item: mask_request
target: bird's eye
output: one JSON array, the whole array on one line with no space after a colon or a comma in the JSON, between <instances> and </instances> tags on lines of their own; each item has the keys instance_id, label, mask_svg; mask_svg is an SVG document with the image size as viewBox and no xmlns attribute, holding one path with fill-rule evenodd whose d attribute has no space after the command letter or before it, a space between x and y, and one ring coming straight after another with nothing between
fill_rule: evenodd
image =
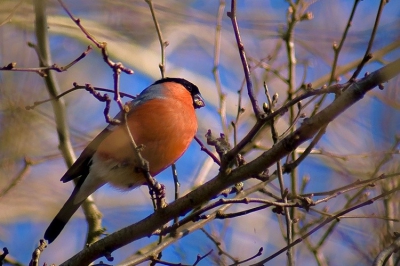
<instances>
[{"instance_id":1,"label":"bird's eye","mask_svg":"<svg viewBox=\"0 0 400 266\"><path fill-rule=\"evenodd\" d=\"M200 94L197 94L193 96L194 108L200 108L205 106L205 104L204 100L201 96Z\"/></svg>"}]
</instances>

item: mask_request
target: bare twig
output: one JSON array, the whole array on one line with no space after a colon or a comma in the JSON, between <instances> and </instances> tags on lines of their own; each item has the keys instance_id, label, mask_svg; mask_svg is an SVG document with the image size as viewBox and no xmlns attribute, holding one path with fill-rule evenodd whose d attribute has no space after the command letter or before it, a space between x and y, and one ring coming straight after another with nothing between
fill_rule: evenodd
<instances>
[{"instance_id":1,"label":"bare twig","mask_svg":"<svg viewBox=\"0 0 400 266\"><path fill-rule=\"evenodd\" d=\"M127 121L127 116L130 108L126 105L124 109L124 121L122 122L130 139L131 148L133 149L135 158L134 157L135 166L139 167L143 174L146 180L149 190L150 195L155 195L155 204L153 200L153 206L155 210L160 209L165 206L165 198L163 194L163 186L154 179L151 175L149 171L149 165L147 161L143 158L140 152L140 148L137 146L135 141L132 135L129 127Z\"/></svg>"},{"instance_id":2,"label":"bare twig","mask_svg":"<svg viewBox=\"0 0 400 266\"><path fill-rule=\"evenodd\" d=\"M21 5L24 1L25 0L20 0L15 6L9 15L5 18L3 22L0 23L0 27L9 22L11 22L12 18L17 10Z\"/></svg>"},{"instance_id":3,"label":"bare twig","mask_svg":"<svg viewBox=\"0 0 400 266\"><path fill-rule=\"evenodd\" d=\"M91 42L93 42L98 48L102 48L104 44L103 43L96 40L94 36L93 36L82 26L79 18L77 19L75 18L63 2L64 1L59 0L59 2L65 11L69 16L81 30Z\"/></svg>"},{"instance_id":4,"label":"bare twig","mask_svg":"<svg viewBox=\"0 0 400 266\"><path fill-rule=\"evenodd\" d=\"M305 2L301 1L297 1L294 3L290 0L287 15L287 29L283 36L283 39L285 43L287 56L288 60L288 79L289 84L287 92L287 101L291 101L293 99L296 88L296 65L297 63L295 46L294 31L296 24L300 21L304 11L301 9L301 5ZM290 213L286 213L289 209L285 208L285 214L287 230L287 240L290 246L291 239L294 235L293 234L294 230L294 225L291 220L296 214L296 210L291 208ZM289 129L292 134L295 130L295 124L296 118L294 109L293 105L289 107L289 121L290 125L291 125ZM297 193L298 186L297 177L297 171L293 171L290 173L291 181L291 187L290 189L293 194ZM288 265L292 266L294 263L293 250L290 248L287 253L288 259ZM289 156L293 162L297 159L297 155L295 151L292 151ZM281 168L277 170L281 172Z\"/></svg>"},{"instance_id":5,"label":"bare twig","mask_svg":"<svg viewBox=\"0 0 400 266\"><path fill-rule=\"evenodd\" d=\"M394 41L390 43L382 48L374 52L374 56L371 60L371 62L380 62L384 61L385 56L391 52L399 48L400 46L400 40L394 40ZM343 75L354 69L358 67L359 63L360 63L358 59L352 61L348 63L337 67L336 72L336 76L341 75ZM329 82L330 77L331 73L328 73L313 81L312 85L316 88L320 87ZM387 63L386 61L385 64Z\"/></svg>"},{"instance_id":6,"label":"bare twig","mask_svg":"<svg viewBox=\"0 0 400 266\"><path fill-rule=\"evenodd\" d=\"M361 187L366 187L370 186L374 184L374 182L388 178L390 176L382 174L380 176L364 180L358 180L352 183L332 190L321 192L316 192L304 194L303 194L299 196L306 197L317 197L336 194L337 193L348 191L351 189L355 189ZM400 175L399 173L396 175ZM395 175L390 175L393 176Z\"/></svg>"},{"instance_id":7,"label":"bare twig","mask_svg":"<svg viewBox=\"0 0 400 266\"><path fill-rule=\"evenodd\" d=\"M380 20L383 9L383 8L388 1L389 0L381 0L377 13L373 29L371 33L371 36L364 56L362 60L355 71L350 79L350 81L354 81L357 77L366 63L372 58L372 54L370 52L372 48Z\"/></svg>"},{"instance_id":8,"label":"bare twig","mask_svg":"<svg viewBox=\"0 0 400 266\"><path fill-rule=\"evenodd\" d=\"M200 145L201 151L203 151L213 159L213 161L219 165L221 164L219 159L213 154L215 153L213 153L205 147L201 140L196 136L194 136L195 141Z\"/></svg>"},{"instance_id":9,"label":"bare twig","mask_svg":"<svg viewBox=\"0 0 400 266\"><path fill-rule=\"evenodd\" d=\"M280 160L278 160L276 164L277 169L276 171L278 178L280 188L281 198L284 204L288 204L288 194L286 189L284 185L283 174ZM290 212L288 207L284 207L284 212L286 223L286 240L288 245L290 245L292 241L292 220ZM264 81L264 87L266 96L268 101L269 107L266 111L267 115L274 112L274 107L277 101L277 93L272 100L269 92L268 87ZM272 138L274 145L278 142L278 133L275 127L275 119L272 119L271 124L271 132ZM292 265L292 252L290 248L287 253L288 257L289 265Z\"/></svg>"},{"instance_id":10,"label":"bare twig","mask_svg":"<svg viewBox=\"0 0 400 266\"><path fill-rule=\"evenodd\" d=\"M237 91L238 95L238 100L237 109L236 118L234 122L232 122L234 139L234 145L237 145L237 124L238 126L240 116L245 112L245 108L242 107L242 99L243 95L242 94L245 82L245 80L242 81L244 82L242 82L239 90Z\"/></svg>"},{"instance_id":11,"label":"bare twig","mask_svg":"<svg viewBox=\"0 0 400 266\"><path fill-rule=\"evenodd\" d=\"M338 46L335 42L333 45L334 54L334 58L331 70L331 75L329 81L329 86L336 78L336 71L338 59L343 46L352 23L357 7L360 1L361 0L354 0L354 2L352 10L344 31L343 32L342 37ZM319 106L323 103L321 102L316 106ZM314 111L315 113L318 111Z\"/></svg>"},{"instance_id":12,"label":"bare twig","mask_svg":"<svg viewBox=\"0 0 400 266\"><path fill-rule=\"evenodd\" d=\"M263 251L263 247L261 247L256 254L246 259L230 265L230 266L237 265L242 265L242 264L254 259L262 255Z\"/></svg>"},{"instance_id":13,"label":"bare twig","mask_svg":"<svg viewBox=\"0 0 400 266\"><path fill-rule=\"evenodd\" d=\"M212 250L210 250L210 251L206 253L206 254L202 256L198 255L197 256L195 263L192 265L194 266L196 265L202 260L208 256L214 251Z\"/></svg>"},{"instance_id":14,"label":"bare twig","mask_svg":"<svg viewBox=\"0 0 400 266\"><path fill-rule=\"evenodd\" d=\"M196 265L202 260L208 256L214 251L212 250L211 250L204 255L203 256L197 255L196 260L193 264L187 264L177 263L173 263L165 261L159 259L154 257L154 256L149 259L155 264L149 264L152 265L159 264L163 265L174 266L194 266Z\"/></svg>"},{"instance_id":15,"label":"bare twig","mask_svg":"<svg viewBox=\"0 0 400 266\"><path fill-rule=\"evenodd\" d=\"M154 7L152 1L153 0L145 0L145 1L149 6L154 24L155 26L159 41L161 50L161 62L159 65L160 70L162 78L166 77L165 76L166 62L165 49L168 45L169 44L168 41L164 41L163 38L159 23L156 17Z\"/></svg>"},{"instance_id":16,"label":"bare twig","mask_svg":"<svg viewBox=\"0 0 400 266\"><path fill-rule=\"evenodd\" d=\"M177 171L176 166L175 164L172 164L171 169L172 169L172 173L174 182L174 192L175 190L174 196L174 200L177 200L179 198L179 194L180 184L178 179L178 175ZM175 223L179 221L178 217L175 217L174 222Z\"/></svg>"},{"instance_id":17,"label":"bare twig","mask_svg":"<svg viewBox=\"0 0 400 266\"><path fill-rule=\"evenodd\" d=\"M92 94L96 94L97 91L107 92L111 93L115 93L115 90L108 89L104 88L94 87L89 84L81 85L79 85L76 83L73 84L74 87L58 95L53 98L48 99L34 102L33 105L28 106L24 107L28 110L34 109L35 107L40 105L44 103L60 99L62 97L72 92L77 90L84 89L88 91ZM127 97L133 99L137 98L136 97L126 93L120 92L120 97Z\"/></svg>"},{"instance_id":18,"label":"bare twig","mask_svg":"<svg viewBox=\"0 0 400 266\"><path fill-rule=\"evenodd\" d=\"M231 0L231 9L227 14L227 15L231 20L233 27L236 39L243 68L245 76L248 94L249 98L251 102L254 113L257 119L258 119L261 112L260 108L259 108L257 100L254 94L254 91L252 82L250 76L250 71L245 52L244 45L242 42L237 21L236 14L236 0Z\"/></svg>"},{"instance_id":19,"label":"bare twig","mask_svg":"<svg viewBox=\"0 0 400 266\"><path fill-rule=\"evenodd\" d=\"M84 58L90 52L92 48L88 46L87 50L84 52L77 58L68 64L64 66L59 66L56 64L50 65L52 66L47 66L35 68L17 68L16 65L18 64L14 63L16 62L10 63L6 66L2 67L0 67L0 71L11 71L30 72L34 72L38 74L42 77L46 77L47 75L46 71L48 70L52 70L58 72L62 72L66 71L71 67ZM36 45L33 44L28 44L32 47Z\"/></svg>"},{"instance_id":20,"label":"bare twig","mask_svg":"<svg viewBox=\"0 0 400 266\"><path fill-rule=\"evenodd\" d=\"M219 66L221 47L221 36L222 20L225 7L225 0L220 0L217 16L216 23L215 37L214 46L214 54L213 67L212 71L214 78L218 96L219 98L219 107L218 112L220 116L222 129L224 134L228 136L228 132L226 116L226 94L222 90L221 80L220 79Z\"/></svg>"},{"instance_id":21,"label":"bare twig","mask_svg":"<svg viewBox=\"0 0 400 266\"><path fill-rule=\"evenodd\" d=\"M24 159L24 166L21 170L13 179L8 186L3 189L0 193L0 198L7 194L9 191L22 181L22 180L29 172L31 165L33 164L31 160L26 157Z\"/></svg>"},{"instance_id":22,"label":"bare twig","mask_svg":"<svg viewBox=\"0 0 400 266\"><path fill-rule=\"evenodd\" d=\"M124 105L121 99L120 94L120 90L119 86L120 82L119 82L121 71L123 67L121 63L112 63L111 61L113 73L114 92L114 100L118 105L121 111L124 110Z\"/></svg>"},{"instance_id":23,"label":"bare twig","mask_svg":"<svg viewBox=\"0 0 400 266\"><path fill-rule=\"evenodd\" d=\"M101 102L105 102L105 107L103 113L105 117L106 122L113 125L118 125L122 122L119 120L111 117L109 113L111 106L111 98L107 95L109 94L102 94L95 90L90 84L86 84L85 87L85 89L91 93L97 100ZM114 91L115 94L115 88L113 91Z\"/></svg>"},{"instance_id":24,"label":"bare twig","mask_svg":"<svg viewBox=\"0 0 400 266\"><path fill-rule=\"evenodd\" d=\"M101 51L104 61L108 64L110 68L114 69L118 69L123 72L127 74L133 74L133 70L130 69L123 66L122 63L116 63L111 60L110 59L108 55L107 48L107 43L98 41L94 36L87 31L85 27L81 24L81 20L79 18L75 18L71 12L69 10L62 0L58 0L60 4L71 19L81 30L91 42L95 44Z\"/></svg>"},{"instance_id":25,"label":"bare twig","mask_svg":"<svg viewBox=\"0 0 400 266\"><path fill-rule=\"evenodd\" d=\"M41 238L39 245L34 251L32 254L32 256L31 260L29 264L29 266L39 266L39 259L41 254L47 246L46 241L42 239Z\"/></svg>"},{"instance_id":26,"label":"bare twig","mask_svg":"<svg viewBox=\"0 0 400 266\"><path fill-rule=\"evenodd\" d=\"M294 162L288 163L283 166L284 170L282 171L285 173L289 173L295 168L309 155L312 150L322 137L325 133L326 129L326 127L323 127L317 134L313 139L309 145L305 150Z\"/></svg>"},{"instance_id":27,"label":"bare twig","mask_svg":"<svg viewBox=\"0 0 400 266\"><path fill-rule=\"evenodd\" d=\"M214 137L211 131L212 130L208 130L205 136L207 140L207 144L215 147L216 151L222 160L224 156L231 148L230 144L227 137L222 133L221 132L220 137ZM227 170L226 168L231 166L227 164L222 164L222 169Z\"/></svg>"},{"instance_id":28,"label":"bare twig","mask_svg":"<svg viewBox=\"0 0 400 266\"><path fill-rule=\"evenodd\" d=\"M294 117L289 126L278 138L279 139L281 139L286 136L290 133L296 128L298 120L301 118L305 118L304 117L303 109L310 103L306 103L305 106L302 106L301 102L298 102L297 104L298 110ZM290 107L293 108L293 107L294 106ZM294 158L293 155L292 158ZM296 152L297 154L297 151Z\"/></svg>"},{"instance_id":29,"label":"bare twig","mask_svg":"<svg viewBox=\"0 0 400 266\"><path fill-rule=\"evenodd\" d=\"M218 254L220 255L222 254L226 256L231 260L236 263L237 261L238 263L238 259L237 259L227 252L221 247L222 243L222 242L217 239L218 238L209 233L203 228L199 229L214 243L218 250Z\"/></svg>"},{"instance_id":30,"label":"bare twig","mask_svg":"<svg viewBox=\"0 0 400 266\"><path fill-rule=\"evenodd\" d=\"M232 213L224 213L220 211L217 212L216 219L229 219L238 217L250 214L251 213L255 212L271 207L271 205L267 204L265 205L263 205L256 207L244 210L245 211L240 211Z\"/></svg>"},{"instance_id":31,"label":"bare twig","mask_svg":"<svg viewBox=\"0 0 400 266\"><path fill-rule=\"evenodd\" d=\"M288 80L281 74L283 66L283 65L278 68L277 67L273 68L271 64L266 62L266 60L270 61L270 56L266 59L264 59L258 60L254 58L250 57L248 58L250 59L256 63L257 64L253 67L258 67L263 69L267 72L274 74L275 76L276 77L284 83L287 84L289 84Z\"/></svg>"},{"instance_id":32,"label":"bare twig","mask_svg":"<svg viewBox=\"0 0 400 266\"><path fill-rule=\"evenodd\" d=\"M9 253L8 249L5 247L3 249L3 254L0 255L0 265L3 265L3 261L4 262L6 257Z\"/></svg>"}]
</instances>

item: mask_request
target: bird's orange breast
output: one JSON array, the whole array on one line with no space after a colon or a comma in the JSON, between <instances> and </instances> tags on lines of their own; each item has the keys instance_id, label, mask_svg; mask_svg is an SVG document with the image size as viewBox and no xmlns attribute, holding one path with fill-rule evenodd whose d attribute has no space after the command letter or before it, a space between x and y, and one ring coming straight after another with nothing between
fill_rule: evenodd
<instances>
[{"instance_id":1,"label":"bird's orange breast","mask_svg":"<svg viewBox=\"0 0 400 266\"><path fill-rule=\"evenodd\" d=\"M140 154L149 162L150 173L154 176L175 162L184 152L188 147L194 136L197 130L197 121L190 94L175 95L174 97L169 97L151 100L138 106L134 106L128 115L128 124L133 137L137 145L143 145L144 147ZM105 138L99 146L96 153L102 158L106 160L116 161L122 165L130 166L133 162L134 154L126 130L124 126L117 126L110 135ZM134 167L132 167L132 175L139 176L134 171Z\"/></svg>"}]
</instances>

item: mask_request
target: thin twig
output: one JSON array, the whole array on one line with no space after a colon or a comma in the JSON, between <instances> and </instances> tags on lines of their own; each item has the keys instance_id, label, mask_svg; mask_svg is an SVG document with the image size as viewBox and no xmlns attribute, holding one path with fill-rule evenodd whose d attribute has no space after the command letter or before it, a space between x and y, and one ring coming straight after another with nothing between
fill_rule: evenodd
<instances>
[{"instance_id":1,"label":"thin twig","mask_svg":"<svg viewBox=\"0 0 400 266\"><path fill-rule=\"evenodd\" d=\"M254 94L253 86L250 75L250 71L245 52L244 45L242 42L237 21L236 14L236 0L231 0L231 8L230 12L227 12L227 15L231 20L236 39L241 60L245 76L248 94L249 98L251 102L254 113L257 119L258 119L260 114L262 113L258 105L258 102Z\"/></svg>"},{"instance_id":2,"label":"thin twig","mask_svg":"<svg viewBox=\"0 0 400 266\"><path fill-rule=\"evenodd\" d=\"M234 144L236 147L237 143L237 124L238 126L240 116L245 112L245 108L242 107L242 94L245 82L245 80L243 80L241 84L240 89L237 91L238 95L237 111L236 115L235 122L232 123L234 132L233 131L234 139Z\"/></svg>"},{"instance_id":3,"label":"thin twig","mask_svg":"<svg viewBox=\"0 0 400 266\"><path fill-rule=\"evenodd\" d=\"M275 76L276 77L284 83L288 85L289 85L289 82L287 78L286 78L281 74L282 72L283 65L279 68L273 68L271 65L264 62L262 60L258 62L257 61L256 59L252 58L253 61L256 61L256 63L259 67L263 69L267 72L274 74Z\"/></svg>"},{"instance_id":4,"label":"thin twig","mask_svg":"<svg viewBox=\"0 0 400 266\"><path fill-rule=\"evenodd\" d=\"M121 71L122 64L118 63L117 63L112 66L113 71L113 75L114 91L114 100L118 105L121 111L124 109L124 105L121 99L120 94L120 90L119 86L120 82L119 82Z\"/></svg>"},{"instance_id":5,"label":"thin twig","mask_svg":"<svg viewBox=\"0 0 400 266\"><path fill-rule=\"evenodd\" d=\"M352 23L357 7L360 1L361 0L354 0L354 2L350 16L347 23L344 31L343 32L342 37L338 46L335 42L333 46L334 53L334 57L331 70L331 75L329 81L329 86L336 78L336 71L338 59L343 46ZM321 105L321 102L318 104Z\"/></svg>"},{"instance_id":6,"label":"thin twig","mask_svg":"<svg viewBox=\"0 0 400 266\"><path fill-rule=\"evenodd\" d=\"M303 109L308 105L308 103L304 106L303 107L300 101L297 105L298 106L298 110L296 115L294 117L289 126L278 138L279 139L281 139L288 135L288 134L293 132L296 127L297 123L300 118L302 118L304 113L302 113ZM291 108L293 108L292 106ZM296 152L297 154L297 151Z\"/></svg>"},{"instance_id":7,"label":"thin twig","mask_svg":"<svg viewBox=\"0 0 400 266\"><path fill-rule=\"evenodd\" d=\"M290 173L294 169L308 156L315 146L319 141L325 133L326 129L327 126L326 126L322 128L321 129L313 139L309 145L294 162L288 163L283 166L284 170L282 171L285 173Z\"/></svg>"},{"instance_id":8,"label":"thin twig","mask_svg":"<svg viewBox=\"0 0 400 266\"><path fill-rule=\"evenodd\" d=\"M207 149L202 142L197 136L194 136L195 141L200 145L201 151L203 151L211 158L212 158L215 163L219 165L221 164L220 160L215 156L217 155L214 155L214 153Z\"/></svg>"},{"instance_id":9,"label":"thin twig","mask_svg":"<svg viewBox=\"0 0 400 266\"><path fill-rule=\"evenodd\" d=\"M263 249L263 247L261 247L256 254L246 259L230 265L230 266L237 265L242 265L242 264L254 259L262 255Z\"/></svg>"},{"instance_id":10,"label":"thin twig","mask_svg":"<svg viewBox=\"0 0 400 266\"><path fill-rule=\"evenodd\" d=\"M8 186L3 189L0 193L0 198L4 196L13 188L22 181L22 180L29 172L31 165L32 167L33 162L29 159L26 156L24 159L24 166L21 170L13 179L9 184Z\"/></svg>"},{"instance_id":11,"label":"thin twig","mask_svg":"<svg viewBox=\"0 0 400 266\"><path fill-rule=\"evenodd\" d=\"M221 120L221 124L222 128L224 134L228 136L228 131L226 115L226 94L222 90L221 80L220 79L219 66L221 47L221 36L222 20L225 7L225 0L220 0L218 10L216 22L215 36L214 47L214 55L213 66L212 71L215 82L216 87L219 100L219 105L218 112Z\"/></svg>"},{"instance_id":12,"label":"thin twig","mask_svg":"<svg viewBox=\"0 0 400 266\"><path fill-rule=\"evenodd\" d=\"M133 70L130 69L123 66L120 62L116 63L111 60L108 55L107 48L107 43L98 41L94 36L87 31L85 27L81 24L81 20L79 18L75 18L71 12L69 10L62 0L58 0L60 4L71 19L80 29L92 43L94 43L101 51L103 58L103 59L109 66L111 69L117 68L121 71L127 74L133 74Z\"/></svg>"},{"instance_id":13,"label":"thin twig","mask_svg":"<svg viewBox=\"0 0 400 266\"><path fill-rule=\"evenodd\" d=\"M133 137L128 124L127 121L129 109L127 106L124 110L124 119L123 124L125 127L127 133L130 140L131 149L133 149L135 158L134 157L135 165L139 167L142 172L148 186L150 195L155 194L155 203L153 200L153 206L155 210L164 207L164 202L165 198L162 192L162 185L155 180L151 175L149 171L149 165L147 161L143 158L135 141Z\"/></svg>"},{"instance_id":14,"label":"thin twig","mask_svg":"<svg viewBox=\"0 0 400 266\"><path fill-rule=\"evenodd\" d=\"M112 118L110 114L109 113L111 106L111 99L108 95L107 93L103 94L100 93L93 88L90 84L86 84L85 87L86 91L90 92L98 101L103 102L105 103L105 107L103 112L106 122L113 125L118 125L122 122L120 120L116 118ZM112 91L115 93L115 90Z\"/></svg>"},{"instance_id":15,"label":"thin twig","mask_svg":"<svg viewBox=\"0 0 400 266\"><path fill-rule=\"evenodd\" d=\"M396 175L386 175L382 174L380 176L364 180L358 180L350 184L331 190L322 192L318 192L308 193L300 195L298 196L307 197L318 197L336 194L336 193L340 193L343 191L348 191L349 189L353 189L361 187L366 187L370 186L375 183L374 182L385 179L395 176ZM400 175L400 173L397 173L397 175Z\"/></svg>"},{"instance_id":16,"label":"thin twig","mask_svg":"<svg viewBox=\"0 0 400 266\"><path fill-rule=\"evenodd\" d=\"M389 0L381 0L377 13L373 28L368 45L364 56L362 60L355 71L350 79L350 81L354 81L357 77L366 63L372 58L372 54L370 52L372 48L380 20L383 9L383 8L388 1Z\"/></svg>"},{"instance_id":17,"label":"thin twig","mask_svg":"<svg viewBox=\"0 0 400 266\"><path fill-rule=\"evenodd\" d=\"M34 251L32 254L31 261L29 262L29 266L39 266L39 259L41 254L47 246L46 240L40 239L39 245Z\"/></svg>"},{"instance_id":18,"label":"thin twig","mask_svg":"<svg viewBox=\"0 0 400 266\"><path fill-rule=\"evenodd\" d=\"M215 237L211 234L207 232L204 228L200 228L200 229L207 237L208 238L214 243L218 250L218 253L219 255L222 254L226 256L235 263L239 261L238 259L234 257L223 249L221 248L222 242L220 241Z\"/></svg>"},{"instance_id":19,"label":"thin twig","mask_svg":"<svg viewBox=\"0 0 400 266\"><path fill-rule=\"evenodd\" d=\"M97 41L94 36L93 36L81 25L79 17L78 19L75 18L63 2L62 0L59 0L59 2L65 11L69 16L81 30L91 42L93 42L98 48L102 48L103 47L101 42Z\"/></svg>"},{"instance_id":20,"label":"thin twig","mask_svg":"<svg viewBox=\"0 0 400 266\"><path fill-rule=\"evenodd\" d=\"M2 67L0 67L0 71L12 71L29 72L33 72L38 74L42 77L46 77L47 76L46 71L51 70L58 72L62 72L66 71L82 59L92 50L91 46L88 46L87 50L85 51L77 58L70 63L64 66L59 66L56 64L49 66L30 68L17 68L16 65L18 65L14 62L10 63L6 66ZM36 45L33 44L28 44L32 47Z\"/></svg>"},{"instance_id":21,"label":"thin twig","mask_svg":"<svg viewBox=\"0 0 400 266\"><path fill-rule=\"evenodd\" d=\"M90 93L92 89L95 91L100 91L104 92L115 93L115 91L116 90L97 87L90 86L90 84L83 85L79 85L76 83L73 84L74 87L52 98L40 101L35 101L32 105L24 107L28 110L34 109L35 107L48 102L60 99L62 97L74 91L83 89L89 91ZM127 97L133 99L137 98L136 97L130 94L122 92L120 92L120 97Z\"/></svg>"},{"instance_id":22,"label":"thin twig","mask_svg":"<svg viewBox=\"0 0 400 266\"><path fill-rule=\"evenodd\" d=\"M12 18L19 7L24 1L25 0L20 0L15 6L9 15L5 18L3 22L0 23L0 27L9 22L11 22Z\"/></svg>"},{"instance_id":23,"label":"thin twig","mask_svg":"<svg viewBox=\"0 0 400 266\"><path fill-rule=\"evenodd\" d=\"M203 256L197 255L197 257L196 262L192 265L194 266L196 265L202 260L208 256L214 251L212 249L204 255Z\"/></svg>"},{"instance_id":24,"label":"thin twig","mask_svg":"<svg viewBox=\"0 0 400 266\"><path fill-rule=\"evenodd\" d=\"M265 205L263 205L256 207L244 210L245 211L240 211L232 213L224 213L220 211L217 212L216 219L229 219L238 217L250 214L251 213L255 212L271 207L271 205L267 204Z\"/></svg>"},{"instance_id":25,"label":"thin twig","mask_svg":"<svg viewBox=\"0 0 400 266\"><path fill-rule=\"evenodd\" d=\"M377 63L384 61L386 66L387 62L383 59L387 57L386 56L386 55L400 47L400 39L396 40L395 40L382 48L374 52L374 56L371 60L371 62L379 62ZM337 67L336 74L336 76L343 75L354 69L358 67L359 63L359 59L357 59L345 64ZM313 81L312 83L315 88L317 88L322 86L328 82L329 82L330 77L331 73L328 73Z\"/></svg>"},{"instance_id":26,"label":"thin twig","mask_svg":"<svg viewBox=\"0 0 400 266\"><path fill-rule=\"evenodd\" d=\"M287 92L287 101L291 101L293 99L296 88L296 66L297 62L296 55L294 33L294 29L296 25L302 15L301 13L298 17L298 13L303 11L298 12L299 6L300 8L304 1L296 1L296 3L290 2L287 13L287 30L283 37L286 46L286 50L288 61L288 78L289 84ZM286 207L285 214L287 229L287 240L289 245L293 236L294 228L294 222L293 224L291 218L295 217L296 213L296 209L292 208L289 213L286 213L288 210ZM289 113L290 133L292 133L296 130L295 125L296 118L294 109L294 105L289 107ZM290 173L291 183L291 193L293 194L297 193L298 186L297 181L297 171L293 171ZM288 265L291 266L295 264L293 255L294 251L290 248L287 253L288 259ZM297 155L295 151L292 151L289 156L293 162L297 159ZM277 171L282 171L280 167Z\"/></svg>"},{"instance_id":27,"label":"thin twig","mask_svg":"<svg viewBox=\"0 0 400 266\"><path fill-rule=\"evenodd\" d=\"M166 62L165 49L168 45L169 44L168 42L163 40L162 32L161 31L160 26L156 17L154 7L152 1L153 0L145 0L145 1L149 6L154 24L155 26L159 41L160 45L161 53L161 62L159 65L160 70L162 78L166 77L165 76Z\"/></svg>"},{"instance_id":28,"label":"thin twig","mask_svg":"<svg viewBox=\"0 0 400 266\"><path fill-rule=\"evenodd\" d=\"M0 255L0 265L3 265L3 262L5 262L6 257L9 253L8 249L5 247L3 249L3 254Z\"/></svg>"},{"instance_id":29,"label":"thin twig","mask_svg":"<svg viewBox=\"0 0 400 266\"><path fill-rule=\"evenodd\" d=\"M280 160L276 162L277 168L276 172L277 174L279 183L281 196L283 203L288 204L288 194L286 189L284 185L283 174ZM288 245L290 245L292 241L292 221L290 212L288 207L284 207L284 212L286 223L286 240ZM271 98L267 84L264 81L264 86L265 94L268 100L269 108L266 113L273 113L275 104L277 100L277 93L271 100ZM270 126L271 126L271 132L272 138L274 145L278 142L278 133L275 127L275 119L272 119ZM292 265L292 252L290 248L287 253L288 257L289 265Z\"/></svg>"},{"instance_id":30,"label":"thin twig","mask_svg":"<svg viewBox=\"0 0 400 266\"><path fill-rule=\"evenodd\" d=\"M171 165L172 172L174 183L174 192L175 190L174 196L174 200L177 200L179 197L179 192L180 184L178 179L178 175L175 163ZM177 217L175 217L174 222L175 223L179 221L179 218Z\"/></svg>"},{"instance_id":31,"label":"thin twig","mask_svg":"<svg viewBox=\"0 0 400 266\"><path fill-rule=\"evenodd\" d=\"M197 255L196 260L193 264L187 264L177 263L173 263L161 260L153 256L149 259L155 264L149 264L152 265L159 264L163 265L172 266L194 266L196 265L202 260L208 256L214 251L212 250L211 250L204 255L203 256Z\"/></svg>"}]
</instances>

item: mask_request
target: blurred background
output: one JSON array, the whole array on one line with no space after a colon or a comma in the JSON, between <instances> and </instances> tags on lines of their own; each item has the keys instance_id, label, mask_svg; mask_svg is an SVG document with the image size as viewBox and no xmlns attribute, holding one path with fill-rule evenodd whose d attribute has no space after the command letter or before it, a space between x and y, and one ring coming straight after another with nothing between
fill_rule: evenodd
<instances>
[{"instance_id":1,"label":"blurred background","mask_svg":"<svg viewBox=\"0 0 400 266\"><path fill-rule=\"evenodd\" d=\"M67 168L59 150L52 106L48 102L28 111L24 107L49 97L42 77L35 73L0 71L0 246L8 248L12 258L24 265L28 265L31 254L48 225L72 191L73 183L62 184L59 180ZM154 0L153 4L163 37L169 44L166 50L166 76L185 78L197 85L208 105L197 112L200 126L197 136L205 142L204 136L209 128L215 134L226 132L232 144L234 139L231 121L236 121L239 103L238 92L243 88L244 75L231 22L226 13L230 8L230 1L160 1ZM400 78L396 77L386 84L383 92L376 89L330 124L325 135L297 170L298 182L310 178L303 192L312 193L326 191L378 175L399 172ZM107 42L110 58L134 70L134 75L121 74L121 91L135 95L161 77L159 67L161 60L160 46L149 7L145 1L64 0L69 9L98 40ZM327 226L296 247L295 257L298 265L368 265L378 252L390 242L389 232L399 231L399 193L361 209L340 220L330 231ZM254 0L237 2L237 17L243 42L252 72L251 78L260 103L266 102L263 85L265 80L271 93L279 93L278 106L284 103L287 97L288 57L282 35L287 30L288 2L281 0ZM296 72L293 78L296 89L310 82L315 89L329 83L334 59L333 44L340 42L354 4L351 0L315 1L304 1L304 13L311 12L314 17L297 22L294 29ZM204 229L222 242L224 250L240 260L255 255L260 247L264 247L263 258L286 246L282 226L282 218L267 209L246 216L209 223ZM27 43L36 43L33 5L31 1L2 0L0 4L0 60L2 67L16 61L18 67L38 67L37 53ZM110 234L147 216L153 211L146 186L127 193L105 186L94 194L95 201L104 216L103 225ZM102 114L105 105L83 90L72 92L64 97L72 141L76 156L107 125ZM381 1L367 0L358 4L351 27L338 58L337 78L339 82L347 81L364 55ZM47 1L50 44L53 63L63 66L77 58L91 43L67 15L57 1ZM374 57L361 72L360 77L400 57L400 1L390 1L384 8L372 49ZM73 82L111 89L113 85L112 72L103 61L98 49L94 48L87 56L65 72L55 74L60 90L65 91L73 87ZM223 256L219 256L214 243L199 229L163 251L163 261L193 263L198 254L202 255L213 249L213 253L203 260L203 264L225 265L233 262ZM219 169L194 141L177 165L182 195L215 176ZM40 262L59 264L81 250L84 245L87 228L83 213L79 210L56 241L47 247ZM239 106L245 110L236 124L238 141L247 133L255 121L244 89ZM157 241L157 236L137 241L114 252L115 265L147 244ZM399 185L399 178L394 176L359 194L351 204ZM333 213L344 208L356 191L336 198L316 208L319 212ZM245 156L249 162L273 144L268 129ZM298 211L298 234L320 217L321 213ZM167 187L167 201L172 202L174 194L171 170L167 169L156 178ZM284 116L276 124L281 135L289 126L289 118ZM219 84L226 98L223 108L227 117L221 120ZM285 253L272 260L275 265L283 265L286 261ZM314 111L316 100L303 109L307 117ZM220 83L215 81L214 66L218 66ZM322 104L322 108L335 98L329 95ZM244 206L233 206L231 212L242 210ZM272 191L279 186L276 181L268 188ZM119 112L114 102L110 114ZM257 182L251 180L245 183L246 188ZM217 21L222 24L218 34ZM223 18L218 20L218 10Z\"/></svg>"}]
</instances>

